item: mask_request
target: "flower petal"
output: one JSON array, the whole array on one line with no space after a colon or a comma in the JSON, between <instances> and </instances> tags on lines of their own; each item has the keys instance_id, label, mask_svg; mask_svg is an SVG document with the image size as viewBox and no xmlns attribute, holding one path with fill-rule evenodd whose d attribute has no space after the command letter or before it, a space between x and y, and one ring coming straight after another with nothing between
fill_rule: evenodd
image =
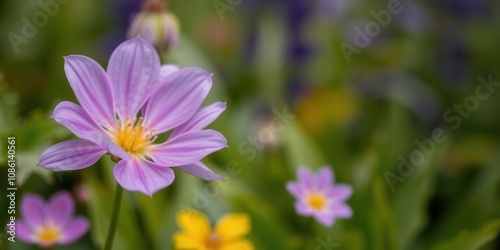
<instances>
[{"instance_id":1,"label":"flower petal","mask_svg":"<svg viewBox=\"0 0 500 250\"><path fill-rule=\"evenodd\" d=\"M59 243L66 245L70 244L81 238L82 236L86 234L89 229L89 222L86 218L80 217L76 217L75 219L70 222L65 226L61 232L62 234Z\"/></svg>"},{"instance_id":2,"label":"flower petal","mask_svg":"<svg viewBox=\"0 0 500 250\"><path fill-rule=\"evenodd\" d=\"M335 217L333 213L325 212L321 213L314 213L313 216L317 221L326 227L331 227L334 223L336 218Z\"/></svg>"},{"instance_id":3,"label":"flower petal","mask_svg":"<svg viewBox=\"0 0 500 250\"><path fill-rule=\"evenodd\" d=\"M192 130L202 130L213 122L226 108L226 102L217 102L211 105L203 107L192 117L185 123L178 127L173 131L171 136L173 137L187 131Z\"/></svg>"},{"instance_id":4,"label":"flower petal","mask_svg":"<svg viewBox=\"0 0 500 250\"><path fill-rule=\"evenodd\" d=\"M31 194L27 194L23 196L21 203L21 212L24 218L24 222L27 227L34 231L38 228L43 226L45 222L45 210L46 212L45 204L43 198L37 195Z\"/></svg>"},{"instance_id":5,"label":"flower petal","mask_svg":"<svg viewBox=\"0 0 500 250\"><path fill-rule=\"evenodd\" d=\"M76 97L81 105L87 112L98 123L105 126L111 126L115 121L114 100L109 77L98 63L88 57L76 55L66 56L64 68L67 78L74 92Z\"/></svg>"},{"instance_id":6,"label":"flower petal","mask_svg":"<svg viewBox=\"0 0 500 250\"><path fill-rule=\"evenodd\" d=\"M207 239L211 232L211 227L209 222L206 216L199 212L194 210L184 210L177 213L177 218L176 216L178 226L182 229L184 233L190 237L194 241L203 242Z\"/></svg>"},{"instance_id":7,"label":"flower petal","mask_svg":"<svg viewBox=\"0 0 500 250\"><path fill-rule=\"evenodd\" d=\"M333 203L330 209L332 210L336 217L343 218L351 218L353 213L351 207L344 203Z\"/></svg>"},{"instance_id":8,"label":"flower petal","mask_svg":"<svg viewBox=\"0 0 500 250\"><path fill-rule=\"evenodd\" d=\"M331 168L327 166L321 168L317 171L316 176L317 183L314 184L317 186L318 190L322 190L329 187L333 185L333 172Z\"/></svg>"},{"instance_id":9,"label":"flower petal","mask_svg":"<svg viewBox=\"0 0 500 250\"><path fill-rule=\"evenodd\" d=\"M173 237L174 249L203 249L203 242L196 239L194 239L189 235L185 233L175 233Z\"/></svg>"},{"instance_id":10,"label":"flower petal","mask_svg":"<svg viewBox=\"0 0 500 250\"><path fill-rule=\"evenodd\" d=\"M47 215L51 220L54 226L63 226L71 220L74 213L74 202L72 196L67 192L63 191L53 195L49 202L47 211Z\"/></svg>"},{"instance_id":11,"label":"flower petal","mask_svg":"<svg viewBox=\"0 0 500 250\"><path fill-rule=\"evenodd\" d=\"M304 191L303 189L298 183L294 182L287 182L286 184L286 188L289 193L293 195L296 199L300 199L303 195Z\"/></svg>"},{"instance_id":12,"label":"flower petal","mask_svg":"<svg viewBox=\"0 0 500 250\"><path fill-rule=\"evenodd\" d=\"M347 199L352 196L353 191L352 187L350 185L342 184L336 184L331 190L329 196L334 199L343 201Z\"/></svg>"},{"instance_id":13,"label":"flower petal","mask_svg":"<svg viewBox=\"0 0 500 250\"><path fill-rule=\"evenodd\" d=\"M54 111L52 116L55 121L69 129L72 133L83 139L89 140L89 134L96 131L102 131L102 130L81 106L67 101L63 101L57 105Z\"/></svg>"},{"instance_id":14,"label":"flower petal","mask_svg":"<svg viewBox=\"0 0 500 250\"><path fill-rule=\"evenodd\" d=\"M238 240L240 241L223 244L220 248L220 250L253 250L254 248L254 247L253 243L248 240Z\"/></svg>"},{"instance_id":15,"label":"flower petal","mask_svg":"<svg viewBox=\"0 0 500 250\"><path fill-rule=\"evenodd\" d=\"M222 242L228 242L236 240L248 234L251 228L250 219L246 214L232 213L227 215L226 215L219 220L215 228L215 233L220 237Z\"/></svg>"},{"instance_id":16,"label":"flower petal","mask_svg":"<svg viewBox=\"0 0 500 250\"><path fill-rule=\"evenodd\" d=\"M192 67L188 67L180 70L170 75L169 77L162 79L161 86L151 97L147 104L145 111L145 122L150 124L158 134L172 129L182 124L194 115L207 95L212 85L211 74L201 69Z\"/></svg>"},{"instance_id":17,"label":"flower petal","mask_svg":"<svg viewBox=\"0 0 500 250\"><path fill-rule=\"evenodd\" d=\"M126 189L132 191L138 191L150 196L151 196L157 191L170 185L173 181L175 177L173 170L168 167L162 166L144 159L139 159L135 158L129 161L123 160L117 163L114 169L114 176L121 186Z\"/></svg>"},{"instance_id":18,"label":"flower petal","mask_svg":"<svg viewBox=\"0 0 500 250\"><path fill-rule=\"evenodd\" d=\"M128 160L132 159L132 157L119 146L109 138L109 136L103 133L95 132L90 134L90 140L101 147L101 148L115 156L121 159Z\"/></svg>"},{"instance_id":19,"label":"flower petal","mask_svg":"<svg viewBox=\"0 0 500 250\"><path fill-rule=\"evenodd\" d=\"M16 220L16 224L15 228L16 236L17 236L22 240L29 243L36 243L36 236L33 231L24 220Z\"/></svg>"},{"instance_id":20,"label":"flower petal","mask_svg":"<svg viewBox=\"0 0 500 250\"><path fill-rule=\"evenodd\" d=\"M160 59L155 49L147 42L141 38L137 37L125 42L119 45L112 54L109 63L107 71L110 79L112 80L115 99L116 110L120 118L124 119L127 117L135 117L138 111L148 99L153 89L158 84L160 75Z\"/></svg>"},{"instance_id":21,"label":"flower petal","mask_svg":"<svg viewBox=\"0 0 500 250\"><path fill-rule=\"evenodd\" d=\"M180 68L178 65L172 64L165 64L160 67L160 79L165 79L170 75L175 72L176 72L181 69Z\"/></svg>"},{"instance_id":22,"label":"flower petal","mask_svg":"<svg viewBox=\"0 0 500 250\"><path fill-rule=\"evenodd\" d=\"M313 174L308 168L304 166L300 166L297 171L297 175L298 181L302 186L309 190L310 190L314 189L314 185L315 179Z\"/></svg>"},{"instance_id":23,"label":"flower petal","mask_svg":"<svg viewBox=\"0 0 500 250\"><path fill-rule=\"evenodd\" d=\"M210 181L224 179L226 177L216 174L211 170L204 164L201 162L197 162L192 164L181 166L179 166L180 169L190 174L201 178L205 180Z\"/></svg>"},{"instance_id":24,"label":"flower petal","mask_svg":"<svg viewBox=\"0 0 500 250\"><path fill-rule=\"evenodd\" d=\"M299 201L297 201L294 205L297 213L302 216L306 216L306 217L311 215L313 210L312 210L310 206L307 205L307 203Z\"/></svg>"},{"instance_id":25,"label":"flower petal","mask_svg":"<svg viewBox=\"0 0 500 250\"><path fill-rule=\"evenodd\" d=\"M151 146L150 152L154 161L167 166L179 166L188 165L199 161L209 154L226 147L227 143L223 135L216 131L212 130L203 130L201 131L190 131L182 134L161 144Z\"/></svg>"},{"instance_id":26,"label":"flower petal","mask_svg":"<svg viewBox=\"0 0 500 250\"><path fill-rule=\"evenodd\" d=\"M41 154L38 165L52 171L58 171L77 170L85 168L95 164L102 155L106 153L101 147L89 141L83 140L71 140L58 143L48 148Z\"/></svg>"}]
</instances>

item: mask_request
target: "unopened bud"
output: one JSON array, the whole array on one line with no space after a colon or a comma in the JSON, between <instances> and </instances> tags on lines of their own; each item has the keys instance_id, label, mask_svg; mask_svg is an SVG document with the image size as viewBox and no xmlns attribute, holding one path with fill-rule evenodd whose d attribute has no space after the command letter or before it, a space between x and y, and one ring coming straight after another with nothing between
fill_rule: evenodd
<instances>
[{"instance_id":1,"label":"unopened bud","mask_svg":"<svg viewBox=\"0 0 500 250\"><path fill-rule=\"evenodd\" d=\"M177 18L173 13L166 11L164 4L158 0L147 0L143 6L142 11L137 14L133 19L127 35L130 38L139 36L149 42L160 52L166 52L172 47L174 47L178 45L180 41L179 28L179 22Z\"/></svg>"}]
</instances>

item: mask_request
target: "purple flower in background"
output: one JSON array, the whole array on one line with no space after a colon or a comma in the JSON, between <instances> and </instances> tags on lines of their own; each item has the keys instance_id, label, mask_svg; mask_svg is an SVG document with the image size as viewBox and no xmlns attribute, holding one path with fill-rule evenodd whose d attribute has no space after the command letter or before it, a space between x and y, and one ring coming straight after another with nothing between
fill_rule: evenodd
<instances>
[{"instance_id":1,"label":"purple flower in background","mask_svg":"<svg viewBox=\"0 0 500 250\"><path fill-rule=\"evenodd\" d=\"M53 195L48 202L44 202L43 198L34 194L25 194L21 202L21 211L23 218L17 221L16 233L21 240L38 245L42 247L50 247L56 244L65 245L71 244L83 236L89 230L89 223L87 219L80 216L74 217L74 202L69 193L63 191Z\"/></svg>"},{"instance_id":2,"label":"purple flower in background","mask_svg":"<svg viewBox=\"0 0 500 250\"><path fill-rule=\"evenodd\" d=\"M80 105L65 101L58 104L53 113L53 119L68 129L81 139L62 142L50 147L43 152L38 165L53 171L77 170L91 166L105 153L109 153L119 160L114 169L114 175L119 184L127 190L141 192L151 196L155 192L170 185L175 177L171 167L178 166L189 173L208 179L213 179L217 176L205 166L200 164L200 160L209 154L226 147L227 143L223 135L216 131L203 129L214 120L225 108L225 104L218 103L199 109L210 90L212 83L212 75L202 69L191 67L180 69L176 66L170 65L161 66L159 56L153 47L141 38L134 38L123 43L113 52L106 72L97 62L85 56L73 55L65 57L65 69L66 75ZM159 134L174 130L166 142L154 144Z\"/></svg>"},{"instance_id":3,"label":"purple flower in background","mask_svg":"<svg viewBox=\"0 0 500 250\"><path fill-rule=\"evenodd\" d=\"M493 9L492 4L493 1L489 0L440 0L435 3L442 6L452 14L458 18L462 19L471 18L478 18L487 17L491 15Z\"/></svg>"},{"instance_id":4,"label":"purple flower in background","mask_svg":"<svg viewBox=\"0 0 500 250\"><path fill-rule=\"evenodd\" d=\"M334 177L331 168L327 166L323 167L315 174L311 172L308 168L301 166L297 170L298 182L288 182L286 185L287 190L296 198L295 208L298 214L308 217L312 216L320 223L327 227L333 226L336 218L348 218L352 217L352 210L345 202L352 194L352 190L351 186L344 184L334 184Z\"/></svg>"}]
</instances>

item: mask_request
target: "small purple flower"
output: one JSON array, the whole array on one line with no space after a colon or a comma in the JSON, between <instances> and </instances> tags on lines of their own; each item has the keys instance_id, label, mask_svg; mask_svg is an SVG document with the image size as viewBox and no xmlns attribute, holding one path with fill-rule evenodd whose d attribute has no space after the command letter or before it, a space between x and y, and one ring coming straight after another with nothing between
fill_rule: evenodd
<instances>
[{"instance_id":1,"label":"small purple flower","mask_svg":"<svg viewBox=\"0 0 500 250\"><path fill-rule=\"evenodd\" d=\"M74 217L74 201L69 193L62 191L52 196L48 202L44 202L43 198L34 194L25 194L21 202L21 211L23 218L17 221L16 233L21 240L38 245L45 248L58 244L63 245L67 245L72 243L81 238L89 230L89 223L87 219L80 216Z\"/></svg>"},{"instance_id":2,"label":"small purple flower","mask_svg":"<svg viewBox=\"0 0 500 250\"><path fill-rule=\"evenodd\" d=\"M345 202L352 194L352 187L345 184L334 184L333 177L333 173L330 167L327 166L320 168L316 174L312 173L308 168L301 166L297 170L298 182L288 182L286 185L287 190L296 198L295 208L298 214L308 217L312 216L320 223L327 227L333 226L336 218L348 218L352 217L352 210Z\"/></svg>"},{"instance_id":3,"label":"small purple flower","mask_svg":"<svg viewBox=\"0 0 500 250\"><path fill-rule=\"evenodd\" d=\"M141 192L151 196L157 191L170 185L175 177L171 167L176 166L191 174L207 179L222 178L201 164L200 160L209 154L226 147L227 142L223 135L213 130L204 130L225 108L225 104L219 102L200 109L202 103L208 94L212 85L212 74L198 68L192 67L180 69L176 66L170 65L161 66L158 54L150 44L141 38L134 38L123 43L113 52L106 72L97 62L85 56L73 55L65 57L65 69L66 75L80 105L65 101L57 105L52 116L55 121L66 127L81 139L62 142L50 147L43 152L38 165L53 171L62 171L83 169L92 165L105 153L109 153L119 160L114 169L114 175L119 184L127 190ZM154 144L160 134L174 130L165 142Z\"/></svg>"}]
</instances>

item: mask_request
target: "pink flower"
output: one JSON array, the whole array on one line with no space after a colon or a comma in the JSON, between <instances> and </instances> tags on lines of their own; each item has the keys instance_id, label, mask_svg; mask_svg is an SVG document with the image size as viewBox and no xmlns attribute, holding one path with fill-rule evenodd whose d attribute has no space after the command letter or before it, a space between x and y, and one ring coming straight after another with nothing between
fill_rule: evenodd
<instances>
[{"instance_id":1,"label":"pink flower","mask_svg":"<svg viewBox=\"0 0 500 250\"><path fill-rule=\"evenodd\" d=\"M74 203L72 198L69 193L63 191L53 195L49 201L45 203L42 197L34 194L28 194L24 196L21 202L21 211L23 218L17 221L16 234L21 240L38 245L42 247L50 247L57 244L66 245L73 243L84 235L89 230L89 223L87 219L80 216L74 217Z\"/></svg>"},{"instance_id":2,"label":"pink flower","mask_svg":"<svg viewBox=\"0 0 500 250\"><path fill-rule=\"evenodd\" d=\"M211 74L199 68L191 67L180 69L176 66L168 65L161 66L158 54L149 43L140 38L134 38L123 43L113 52L106 71L93 60L85 56L73 55L65 57L65 69L66 75L80 105L65 101L60 103L54 110L53 119L70 130L81 139L62 142L50 147L43 152L38 165L53 171L77 170L91 166L104 154L108 153L120 159L114 169L114 175L119 184L127 190L141 192L151 196L157 191L170 185L175 177L171 167L177 166L189 173L207 179L221 178L201 164L200 160L209 154L226 147L227 143L223 135L216 131L203 129L208 125L225 109L225 103L215 103L206 107L200 108L212 85ZM159 135L173 129L173 132L165 142L155 144Z\"/></svg>"},{"instance_id":3,"label":"pink flower","mask_svg":"<svg viewBox=\"0 0 500 250\"><path fill-rule=\"evenodd\" d=\"M298 214L308 217L313 216L317 221L325 226L329 227L333 225L336 218L348 218L352 217L352 210L345 202L352 194L352 190L351 186L344 184L334 184L333 179L333 173L330 167L327 166L320 168L316 174L312 173L308 168L301 166L297 170L298 182L288 182L286 185L287 190L296 198L295 208Z\"/></svg>"}]
</instances>

